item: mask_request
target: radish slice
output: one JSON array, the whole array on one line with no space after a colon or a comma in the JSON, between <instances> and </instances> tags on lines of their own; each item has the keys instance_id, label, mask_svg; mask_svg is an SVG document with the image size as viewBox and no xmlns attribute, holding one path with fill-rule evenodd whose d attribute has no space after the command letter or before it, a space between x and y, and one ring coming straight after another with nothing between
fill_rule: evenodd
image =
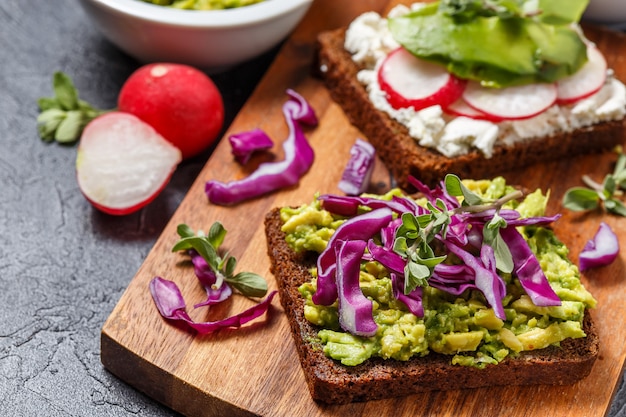
<instances>
[{"instance_id":1,"label":"radish slice","mask_svg":"<svg viewBox=\"0 0 626 417\"><path fill-rule=\"evenodd\" d=\"M557 90L555 84L531 84L501 88L490 88L481 86L477 81L469 81L462 96L469 106L490 116L503 119L524 119L532 117L541 113L555 103L557 95Z\"/></svg>"},{"instance_id":2,"label":"radish slice","mask_svg":"<svg viewBox=\"0 0 626 417\"><path fill-rule=\"evenodd\" d=\"M412 107L416 110L420 110L438 104L445 108L460 97L467 82L447 72L443 66L417 58L405 49L401 47L393 51L385 58L378 71L378 81L382 90L387 94L387 99L391 106L396 109Z\"/></svg>"},{"instance_id":3,"label":"radish slice","mask_svg":"<svg viewBox=\"0 0 626 417\"><path fill-rule=\"evenodd\" d=\"M138 210L154 200L167 184L174 171L182 159L181 151L165 139L149 125L130 113L112 112L96 118L87 125L82 134L77 152L76 167L79 188L88 201L99 210L112 215L126 215Z\"/></svg>"},{"instance_id":4,"label":"radish slice","mask_svg":"<svg viewBox=\"0 0 626 417\"><path fill-rule=\"evenodd\" d=\"M607 71L607 63L602 53L594 45L590 44L587 49L587 54L588 60L579 71L570 76L557 81L557 102L560 104L569 104L588 97L599 91L605 82Z\"/></svg>"},{"instance_id":5,"label":"radish slice","mask_svg":"<svg viewBox=\"0 0 626 417\"><path fill-rule=\"evenodd\" d=\"M461 98L456 100L456 101L444 109L445 112L454 116L459 116L466 117L478 120L483 120L492 122L497 123L502 121L502 118L487 114L481 111L475 109L470 106Z\"/></svg>"}]
</instances>

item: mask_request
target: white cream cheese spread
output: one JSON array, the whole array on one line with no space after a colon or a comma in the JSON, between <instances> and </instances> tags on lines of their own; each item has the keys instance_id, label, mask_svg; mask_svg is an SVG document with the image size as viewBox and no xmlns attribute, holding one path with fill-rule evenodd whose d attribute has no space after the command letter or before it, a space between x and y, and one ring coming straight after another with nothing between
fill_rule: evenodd
<instances>
[{"instance_id":1,"label":"white cream cheese spread","mask_svg":"<svg viewBox=\"0 0 626 417\"><path fill-rule=\"evenodd\" d=\"M347 29L344 47L351 55L354 62L362 68L357 75L358 81L364 85L374 106L407 127L410 136L416 139L421 146L433 148L449 158L465 154L474 149L481 151L487 158L491 158L495 143L510 144L547 136L560 132L568 132L605 121L622 119L626 113L626 88L623 83L616 79L610 69L604 86L596 93L571 105L553 105L542 113L529 119L505 121L497 123L460 116L447 115L439 105L416 111L412 108L394 109L388 102L378 83L377 72L379 66L388 53L399 47L388 29L387 20L375 12L367 12L356 18ZM389 13L390 17L402 15L421 7L422 3L416 3L410 9L405 6L398 6Z\"/></svg>"}]
</instances>

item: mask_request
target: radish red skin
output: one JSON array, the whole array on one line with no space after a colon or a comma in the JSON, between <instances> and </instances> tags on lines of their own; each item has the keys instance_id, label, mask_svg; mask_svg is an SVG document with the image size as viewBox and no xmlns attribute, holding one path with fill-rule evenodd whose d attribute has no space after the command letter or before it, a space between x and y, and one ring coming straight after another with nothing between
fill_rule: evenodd
<instances>
[{"instance_id":1,"label":"radish red skin","mask_svg":"<svg viewBox=\"0 0 626 417\"><path fill-rule=\"evenodd\" d=\"M414 56L404 48L400 47L390 53L379 68L377 76L380 87L385 92L389 104L396 109L413 107L416 111L435 105L445 107L460 98L467 82L449 73L442 67L436 64L422 60ZM411 86L412 92L400 91L399 85Z\"/></svg>"},{"instance_id":2,"label":"radish red skin","mask_svg":"<svg viewBox=\"0 0 626 417\"><path fill-rule=\"evenodd\" d=\"M186 65L169 63L156 63L143 66L133 73L123 85L118 98L118 110L131 113L150 125L167 140L181 150L184 159L195 156L210 147L218 137L224 122L224 108L221 94L211 79L198 69Z\"/></svg>"}]
</instances>

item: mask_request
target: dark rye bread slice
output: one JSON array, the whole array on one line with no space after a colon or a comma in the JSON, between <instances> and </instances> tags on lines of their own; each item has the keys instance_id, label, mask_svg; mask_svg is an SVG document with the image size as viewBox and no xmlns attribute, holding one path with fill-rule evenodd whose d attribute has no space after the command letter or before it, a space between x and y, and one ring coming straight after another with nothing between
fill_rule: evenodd
<instances>
[{"instance_id":1,"label":"dark rye bread slice","mask_svg":"<svg viewBox=\"0 0 626 417\"><path fill-rule=\"evenodd\" d=\"M405 362L393 360L371 359L360 365L352 367L346 366L325 356L321 345L316 339L318 329L304 318L304 301L297 290L299 286L310 279L309 269L316 264L312 255L298 255L289 247L281 230L280 209L276 208L266 215L265 227L272 274L276 277L281 303L287 316L307 384L314 400L331 404L340 404L409 395L413 393L436 390L449 390L508 385L566 385L575 383L588 375L598 355L599 343L597 332L590 316L586 314L583 328L588 337L563 341L561 345L523 353L516 358L507 358L497 365L489 365L484 369L451 365L449 356L432 353L425 357L413 359Z\"/></svg>"},{"instance_id":2,"label":"dark rye bread slice","mask_svg":"<svg viewBox=\"0 0 626 417\"><path fill-rule=\"evenodd\" d=\"M410 189L407 178L411 175L432 186L440 181L445 174L453 173L463 178L489 178L536 163L567 159L576 155L606 151L624 142L624 120L603 122L568 133L562 133L509 146L501 144L496 145L492 158L487 159L480 152L475 150L465 155L452 158L447 157L434 150L419 146L414 138L409 136L407 128L392 119L385 113L376 109L369 100L365 87L357 80L356 75L360 68L353 62L350 55L344 48L345 28L321 33L318 37L318 70L333 99L342 107L350 122L360 130L375 147L380 158L391 172L401 188Z\"/></svg>"}]
</instances>

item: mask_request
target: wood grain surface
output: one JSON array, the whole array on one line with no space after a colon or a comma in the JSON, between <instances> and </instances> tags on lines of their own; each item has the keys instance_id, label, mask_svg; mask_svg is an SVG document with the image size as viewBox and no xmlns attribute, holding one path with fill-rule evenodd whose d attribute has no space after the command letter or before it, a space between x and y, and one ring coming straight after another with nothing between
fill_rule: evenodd
<instances>
[{"instance_id":1,"label":"wood grain surface","mask_svg":"<svg viewBox=\"0 0 626 417\"><path fill-rule=\"evenodd\" d=\"M601 340L600 356L588 378L573 386L502 387L421 394L408 397L339 406L324 406L311 401L283 311L276 298L268 315L240 329L204 336L198 336L161 318L150 296L147 283L157 275L177 282L190 306L206 297L184 256L170 251L177 238L176 227L180 222L205 231L215 221L220 220L228 231L224 245L239 261L238 270L253 271L266 276L271 290L277 287L270 273L262 219L272 207L310 202L315 192L339 193L337 185L353 142L362 134L348 123L340 108L331 100L321 81L312 76L315 37L320 31L345 25L360 13L371 9L383 13L390 4L382 0L346 1L316 0L304 20L285 44L265 76L226 134L261 127L276 141L271 157L279 160L283 158L281 143L288 133L280 107L286 100L285 90L290 87L303 95L316 111L320 124L306 133L316 153L314 165L297 186L231 207L222 207L209 204L204 193L204 183L210 179L228 181L246 176L253 168L240 166L233 160L228 141L222 140L103 326L101 337L101 360L105 367L127 383L184 415L193 416L413 416L417 415L444 416L602 416L606 413L623 369L626 352L626 281L623 249L620 258L610 266L584 273L584 282L598 300L598 307L591 313L597 322ZM599 180L612 170L615 154L585 156L504 174L508 181L533 189L540 188L551 192L550 214L561 210L560 200L567 188L579 184L582 173ZM564 216L555 224L556 233L571 249L571 259L575 261L586 240L592 237L601 221L606 221L619 236L622 249L626 247L626 220L596 212L582 214L563 211ZM624 35L596 28L586 28L586 33L605 53L618 78L626 81L626 39ZM250 300L237 296L207 314L205 309L191 310L190 315L196 320L207 321L240 311L252 304ZM373 182L381 191L389 187L390 179L385 168L378 162ZM260 156L253 160L253 165L269 157Z\"/></svg>"}]
</instances>

